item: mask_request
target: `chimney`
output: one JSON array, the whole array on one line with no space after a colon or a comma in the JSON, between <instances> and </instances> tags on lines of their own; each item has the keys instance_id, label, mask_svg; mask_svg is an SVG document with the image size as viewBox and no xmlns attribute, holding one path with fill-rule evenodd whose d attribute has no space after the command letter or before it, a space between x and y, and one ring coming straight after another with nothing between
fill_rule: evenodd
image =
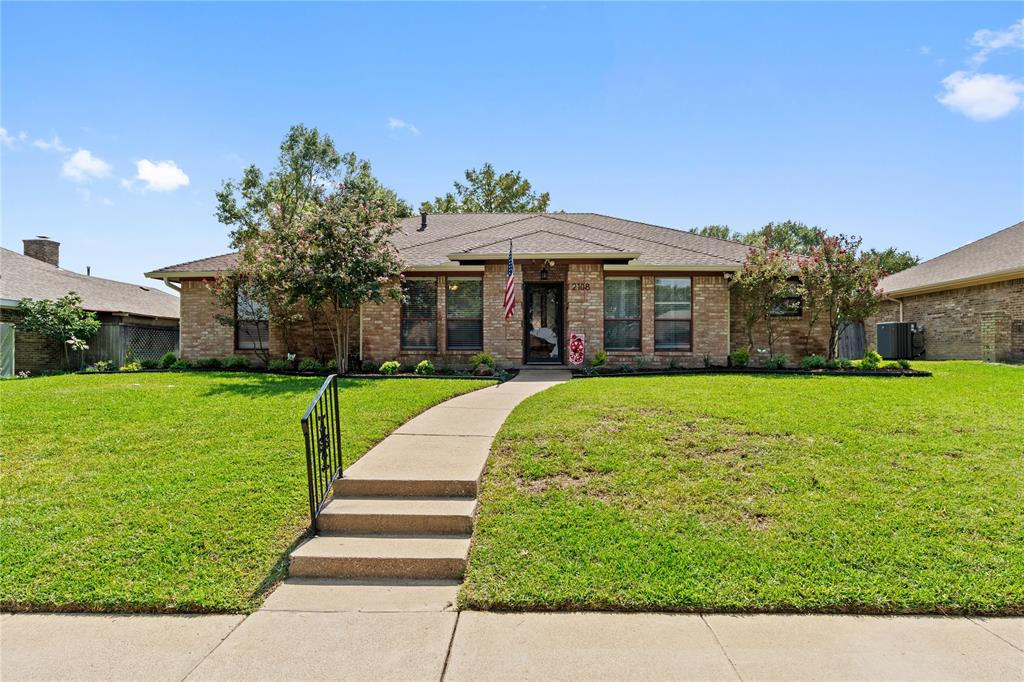
<instances>
[{"instance_id":1,"label":"chimney","mask_svg":"<svg viewBox=\"0 0 1024 682\"><path fill-rule=\"evenodd\" d=\"M27 256L42 261L51 265L59 267L59 248L60 244L46 236L40 235L33 239L27 239L23 240L23 253Z\"/></svg>"},{"instance_id":2,"label":"chimney","mask_svg":"<svg viewBox=\"0 0 1024 682\"><path fill-rule=\"evenodd\" d=\"M427 213L422 211L420 215L421 219L421 223L419 231L425 231L427 228Z\"/></svg>"}]
</instances>

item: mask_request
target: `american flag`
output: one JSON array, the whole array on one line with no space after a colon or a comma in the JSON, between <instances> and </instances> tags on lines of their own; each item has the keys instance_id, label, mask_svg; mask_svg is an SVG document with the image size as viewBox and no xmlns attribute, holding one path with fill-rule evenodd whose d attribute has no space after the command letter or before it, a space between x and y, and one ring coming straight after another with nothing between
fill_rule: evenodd
<instances>
[{"instance_id":1,"label":"american flag","mask_svg":"<svg viewBox=\"0 0 1024 682\"><path fill-rule=\"evenodd\" d=\"M506 321L513 316L515 304L515 280L512 250L512 243L510 240L510 245L507 266L507 278L503 301L505 316Z\"/></svg>"}]
</instances>

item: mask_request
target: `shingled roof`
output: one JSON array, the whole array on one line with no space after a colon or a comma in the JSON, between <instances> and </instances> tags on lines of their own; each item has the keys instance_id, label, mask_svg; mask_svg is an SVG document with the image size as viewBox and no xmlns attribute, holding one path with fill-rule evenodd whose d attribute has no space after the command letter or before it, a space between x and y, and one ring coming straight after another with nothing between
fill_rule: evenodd
<instances>
[{"instance_id":1,"label":"shingled roof","mask_svg":"<svg viewBox=\"0 0 1024 682\"><path fill-rule=\"evenodd\" d=\"M74 291L82 297L82 307L87 310L99 312L126 313L140 316L179 319L179 299L165 292L149 287L76 273L4 248L0 248L0 297L7 306L23 298L38 299L55 299Z\"/></svg>"},{"instance_id":2,"label":"shingled roof","mask_svg":"<svg viewBox=\"0 0 1024 682\"><path fill-rule=\"evenodd\" d=\"M992 281L1024 277L1024 221L963 246L913 267L882 279L878 287L889 296L897 296L954 288Z\"/></svg>"},{"instance_id":3,"label":"shingled roof","mask_svg":"<svg viewBox=\"0 0 1024 682\"><path fill-rule=\"evenodd\" d=\"M423 230L420 215L404 219L394 241L403 260L412 268L423 269L453 267L460 261L483 260L506 257L511 239L515 258L588 256L626 261L636 267L718 270L738 270L742 265L749 247L740 243L701 236L680 230L590 213L532 213L526 214L469 213L465 214L430 214ZM168 266L146 274L151 277L175 279L213 274L231 269L237 261L237 253L224 255Z\"/></svg>"}]
</instances>

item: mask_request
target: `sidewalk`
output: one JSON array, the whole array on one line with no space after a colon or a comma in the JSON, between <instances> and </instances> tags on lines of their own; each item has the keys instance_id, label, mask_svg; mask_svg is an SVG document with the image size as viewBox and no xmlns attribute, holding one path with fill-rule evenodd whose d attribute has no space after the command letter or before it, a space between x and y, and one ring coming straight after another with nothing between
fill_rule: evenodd
<instances>
[{"instance_id":1,"label":"sidewalk","mask_svg":"<svg viewBox=\"0 0 1024 682\"><path fill-rule=\"evenodd\" d=\"M359 679L445 680L604 679L961 679L1024 680L1024 618L871 617L816 615L727 615L572 613L564 614L457 612L421 603L404 612L262 610L245 619L235 616L115 616L18 614L0 619L0 676L4 680L41 679Z\"/></svg>"}]
</instances>

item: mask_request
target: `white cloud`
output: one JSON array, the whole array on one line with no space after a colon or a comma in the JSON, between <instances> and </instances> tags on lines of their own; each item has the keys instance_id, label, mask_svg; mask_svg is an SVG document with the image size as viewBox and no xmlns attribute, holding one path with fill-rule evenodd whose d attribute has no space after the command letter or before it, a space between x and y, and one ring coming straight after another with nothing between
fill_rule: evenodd
<instances>
[{"instance_id":1,"label":"white cloud","mask_svg":"<svg viewBox=\"0 0 1024 682\"><path fill-rule=\"evenodd\" d=\"M137 174L136 179L146 183L145 189L155 191L172 191L189 184L189 177L178 167L174 161L162 161L154 162L144 159L137 162ZM125 186L123 180L121 186Z\"/></svg>"},{"instance_id":2,"label":"white cloud","mask_svg":"<svg viewBox=\"0 0 1024 682\"><path fill-rule=\"evenodd\" d=\"M971 44L979 49L970 57L970 63L976 68L986 61L991 53L1005 49L1024 49L1024 18L1003 30L981 29L975 32L971 40Z\"/></svg>"},{"instance_id":3,"label":"white cloud","mask_svg":"<svg viewBox=\"0 0 1024 682\"><path fill-rule=\"evenodd\" d=\"M79 149L66 160L63 164L61 172L64 177L79 182L94 178L99 178L108 176L112 168L110 164L100 158L93 156L89 150Z\"/></svg>"},{"instance_id":4,"label":"white cloud","mask_svg":"<svg viewBox=\"0 0 1024 682\"><path fill-rule=\"evenodd\" d=\"M58 136L54 135L50 140L36 139L32 143L35 147L45 151L55 151L63 153L69 152L70 148L63 144Z\"/></svg>"},{"instance_id":5,"label":"white cloud","mask_svg":"<svg viewBox=\"0 0 1024 682\"><path fill-rule=\"evenodd\" d=\"M924 45L918 48L918 53L922 56L928 56L932 54L932 47Z\"/></svg>"},{"instance_id":6,"label":"white cloud","mask_svg":"<svg viewBox=\"0 0 1024 682\"><path fill-rule=\"evenodd\" d=\"M0 127L0 144L7 147L12 148L19 142L23 141L27 138L27 134L23 131L18 133L17 135L13 135L8 132L6 128Z\"/></svg>"},{"instance_id":7,"label":"white cloud","mask_svg":"<svg viewBox=\"0 0 1024 682\"><path fill-rule=\"evenodd\" d=\"M420 135L421 131L414 125L402 119L394 117L388 117L387 122L388 128L394 131L401 130L405 130L414 135Z\"/></svg>"},{"instance_id":8,"label":"white cloud","mask_svg":"<svg viewBox=\"0 0 1024 682\"><path fill-rule=\"evenodd\" d=\"M981 74L957 71L941 81L946 91L937 97L938 101L950 109L977 121L989 121L1003 117L1021 108L1024 82L1000 74Z\"/></svg>"}]
</instances>

